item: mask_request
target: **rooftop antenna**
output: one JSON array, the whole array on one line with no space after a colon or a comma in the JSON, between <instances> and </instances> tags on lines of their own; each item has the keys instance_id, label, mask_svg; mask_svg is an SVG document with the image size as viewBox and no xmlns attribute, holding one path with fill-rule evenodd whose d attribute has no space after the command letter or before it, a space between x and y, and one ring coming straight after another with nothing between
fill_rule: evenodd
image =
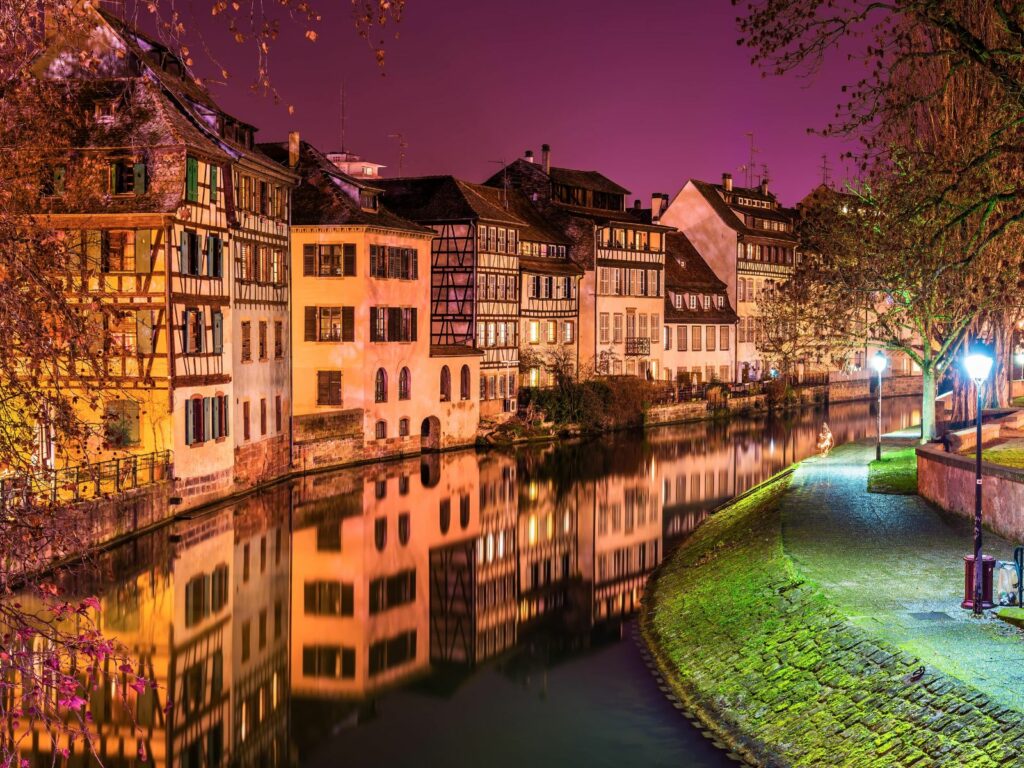
<instances>
[{"instance_id":1,"label":"rooftop antenna","mask_svg":"<svg viewBox=\"0 0 1024 768\"><path fill-rule=\"evenodd\" d=\"M749 140L749 161L746 168L746 185L748 188L752 186L752 181L755 165L755 155L759 150L755 147L754 132L746 132L745 134Z\"/></svg>"},{"instance_id":2,"label":"rooftop antenna","mask_svg":"<svg viewBox=\"0 0 1024 768\"><path fill-rule=\"evenodd\" d=\"M508 189L507 166L503 158L498 160L490 160L489 163L498 164L502 166L502 199L504 207L508 208L509 203L508 198Z\"/></svg>"},{"instance_id":3,"label":"rooftop antenna","mask_svg":"<svg viewBox=\"0 0 1024 768\"><path fill-rule=\"evenodd\" d=\"M831 187L831 169L828 162L827 154L821 155L822 161L821 169L822 175L821 185L825 187Z\"/></svg>"},{"instance_id":4,"label":"rooftop antenna","mask_svg":"<svg viewBox=\"0 0 1024 768\"><path fill-rule=\"evenodd\" d=\"M762 173L759 181L769 179L769 173L767 164L761 164Z\"/></svg>"},{"instance_id":5,"label":"rooftop antenna","mask_svg":"<svg viewBox=\"0 0 1024 768\"><path fill-rule=\"evenodd\" d=\"M346 143L346 113L345 86L343 82L340 89L340 99L341 113L340 128L341 150L342 154L347 152Z\"/></svg>"},{"instance_id":6,"label":"rooftop antenna","mask_svg":"<svg viewBox=\"0 0 1024 768\"><path fill-rule=\"evenodd\" d=\"M399 164L398 168L400 177L404 176L403 170L405 155L405 151L409 144L405 140L404 134L400 132L396 132L388 135L389 138L397 139L399 148Z\"/></svg>"}]
</instances>

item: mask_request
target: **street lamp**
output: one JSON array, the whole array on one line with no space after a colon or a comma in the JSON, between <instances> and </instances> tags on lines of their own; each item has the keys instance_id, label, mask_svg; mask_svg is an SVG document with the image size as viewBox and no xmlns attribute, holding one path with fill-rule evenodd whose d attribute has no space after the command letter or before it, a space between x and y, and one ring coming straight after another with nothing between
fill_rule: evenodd
<instances>
[{"instance_id":1,"label":"street lamp","mask_svg":"<svg viewBox=\"0 0 1024 768\"><path fill-rule=\"evenodd\" d=\"M887 359L882 351L878 350L871 358L870 365L878 373L878 393L877 426L876 460L881 460L881 455L882 417L881 415L882 399L882 376L887 364Z\"/></svg>"},{"instance_id":2,"label":"street lamp","mask_svg":"<svg viewBox=\"0 0 1024 768\"><path fill-rule=\"evenodd\" d=\"M969 377L974 380L977 397L976 430L976 483L974 533L974 591L972 603L973 613L978 616L982 613L983 585L982 517L982 385L989 375L993 364L992 358L982 353L975 353L965 356L964 365Z\"/></svg>"}]
</instances>

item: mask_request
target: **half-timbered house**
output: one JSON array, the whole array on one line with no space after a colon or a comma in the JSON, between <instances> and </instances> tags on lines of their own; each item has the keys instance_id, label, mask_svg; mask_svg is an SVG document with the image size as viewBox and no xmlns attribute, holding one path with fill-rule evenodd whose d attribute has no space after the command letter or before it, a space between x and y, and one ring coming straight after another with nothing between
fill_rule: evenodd
<instances>
[{"instance_id":1,"label":"half-timbered house","mask_svg":"<svg viewBox=\"0 0 1024 768\"><path fill-rule=\"evenodd\" d=\"M431 259L430 344L440 348L474 347L484 353L480 366L479 396L481 418L494 418L514 412L519 366L519 241L525 223L510 210L509 202L499 189L472 184L449 176L383 179L377 182L384 190L383 202L397 213L435 230Z\"/></svg>"},{"instance_id":2,"label":"half-timbered house","mask_svg":"<svg viewBox=\"0 0 1024 768\"><path fill-rule=\"evenodd\" d=\"M713 272L683 233L676 232L667 234L666 273L666 292L664 314L664 380L681 385L691 385L714 381L733 382L736 314L729 301L727 287Z\"/></svg>"},{"instance_id":3,"label":"half-timbered house","mask_svg":"<svg viewBox=\"0 0 1024 768\"><path fill-rule=\"evenodd\" d=\"M571 240L569 255L583 270L579 295L579 365L602 374L641 376L650 379L660 379L662 301L664 297L664 234L668 229L625 207L627 190L598 172L551 166L549 146L544 144L541 163L534 162L532 151L502 169L484 183L491 187L520 189L538 208L547 220Z\"/></svg>"},{"instance_id":4,"label":"half-timbered house","mask_svg":"<svg viewBox=\"0 0 1024 768\"><path fill-rule=\"evenodd\" d=\"M757 380L767 375L767 365L757 347L757 301L762 292L791 277L797 261L796 212L782 206L769 188L767 179L752 188L734 186L731 174L724 173L720 185L692 179L669 201L667 196L658 196L653 205L655 219L682 231L728 289L728 299L739 315L734 356L734 374L737 381Z\"/></svg>"},{"instance_id":5,"label":"half-timbered house","mask_svg":"<svg viewBox=\"0 0 1024 768\"><path fill-rule=\"evenodd\" d=\"M90 451L90 460L155 453L172 458L176 492L187 507L222 496L235 488L236 444L242 470L236 479L247 486L288 469L288 365L285 348L274 349L275 332L283 340L287 325L287 288L283 278L291 175L254 148L254 128L227 115L191 76L179 55L105 11L87 9L90 21L82 39L66 40L56 31L33 65L35 74L79 96L68 100L69 110L86 110L89 133L69 156L53 158L62 183L53 187L49 212L56 226L81 243L85 273L99 300L120 310L110 332L115 380L101 413L87 415L100 423L102 434ZM84 172L83 158L109 164L101 207L80 211L62 200L63 183ZM266 326L266 367L241 374L247 323L255 346ZM250 463L248 445L273 436L274 457ZM246 430L245 414L266 412L265 429ZM246 260L239 255L250 252L259 279L251 280ZM78 53L88 50L93 61L80 62Z\"/></svg>"},{"instance_id":6,"label":"half-timbered house","mask_svg":"<svg viewBox=\"0 0 1024 768\"><path fill-rule=\"evenodd\" d=\"M479 372L480 354L467 344L438 348L429 332L431 277L428 259L435 231L398 216L380 204L380 188L342 172L322 153L293 133L287 144L264 145L264 150L285 166L294 167L301 178L294 197L291 234L292 336L296 463L303 467L323 467L348 461L470 444L475 438L480 408L472 393Z\"/></svg>"}]
</instances>

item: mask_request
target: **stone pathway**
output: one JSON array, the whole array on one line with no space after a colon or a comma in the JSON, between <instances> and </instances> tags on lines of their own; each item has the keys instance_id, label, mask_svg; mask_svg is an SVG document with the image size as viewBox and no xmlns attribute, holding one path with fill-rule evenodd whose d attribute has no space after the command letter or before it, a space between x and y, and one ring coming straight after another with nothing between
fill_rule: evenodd
<instances>
[{"instance_id":1,"label":"stone pathway","mask_svg":"<svg viewBox=\"0 0 1024 768\"><path fill-rule=\"evenodd\" d=\"M972 525L966 520L941 513L919 497L867 493L867 463L875 456L873 443L843 445L826 458L814 458L801 463L781 504L784 549L801 573L820 585L825 594L851 622L920 658L923 663L979 689L1001 705L1024 712L1024 634L991 616L978 620L959 607L963 589L962 556L972 550ZM984 538L985 552L1000 559L1012 559L1012 545L987 531ZM889 440L885 444L890 451L893 443L908 444L906 440Z\"/></svg>"}]
</instances>

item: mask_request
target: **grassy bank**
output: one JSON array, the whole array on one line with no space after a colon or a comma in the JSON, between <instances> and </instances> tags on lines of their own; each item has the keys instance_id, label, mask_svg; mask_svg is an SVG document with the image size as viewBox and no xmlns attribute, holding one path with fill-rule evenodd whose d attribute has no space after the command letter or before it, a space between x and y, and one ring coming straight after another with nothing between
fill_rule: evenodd
<instances>
[{"instance_id":1,"label":"grassy bank","mask_svg":"<svg viewBox=\"0 0 1024 768\"><path fill-rule=\"evenodd\" d=\"M874 493L899 494L904 495L917 493L917 461L915 447L893 451L885 452L880 460L872 461L869 465L867 487L868 491Z\"/></svg>"},{"instance_id":2,"label":"grassy bank","mask_svg":"<svg viewBox=\"0 0 1024 768\"><path fill-rule=\"evenodd\" d=\"M977 691L929 669L918 682L909 677L920 661L851 625L832 606L816 585L803 579L783 550L779 504L790 480L785 477L753 493L710 518L680 550L668 559L650 582L641 619L644 635L673 691L732 749L757 764L810 766L995 765L1013 755L1011 741L1024 733L1000 731L1001 725Z\"/></svg>"}]
</instances>

